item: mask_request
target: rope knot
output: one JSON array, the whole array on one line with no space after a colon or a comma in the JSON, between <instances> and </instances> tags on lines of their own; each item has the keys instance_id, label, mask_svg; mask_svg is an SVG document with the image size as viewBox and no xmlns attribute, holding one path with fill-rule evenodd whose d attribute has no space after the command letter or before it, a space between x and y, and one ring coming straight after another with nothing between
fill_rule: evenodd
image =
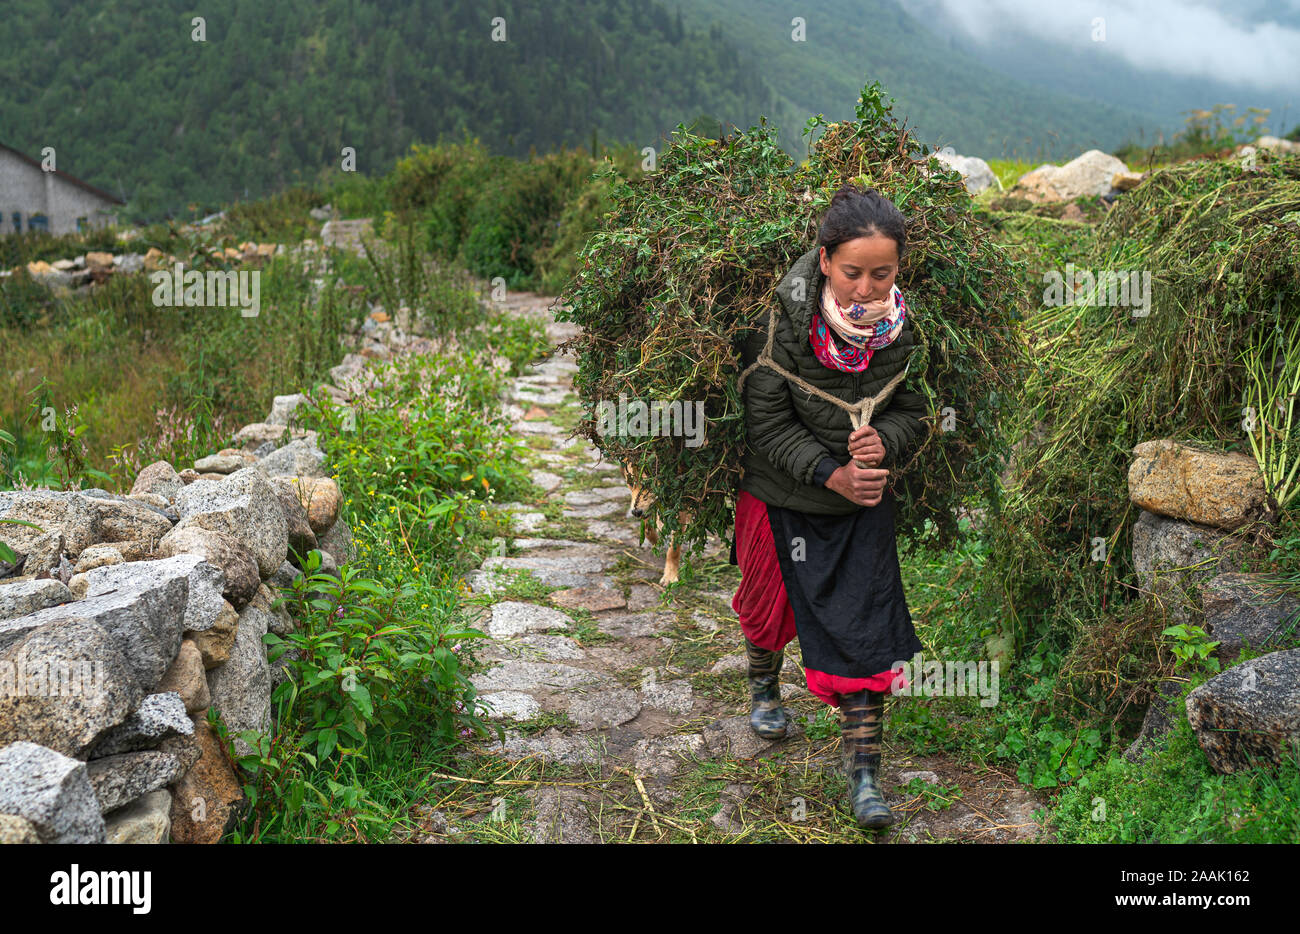
<instances>
[{"instance_id":1,"label":"rope knot","mask_svg":"<svg viewBox=\"0 0 1300 934\"><path fill-rule=\"evenodd\" d=\"M902 381L910 368L910 356L903 369L888 381L881 391L874 396L867 397L854 404L847 403L813 385L807 381L777 364L772 357L777 326L776 306L774 302L769 311L769 322L765 345L754 362L743 371L738 381L738 389L743 393L744 383L749 374L757 368L764 367L777 372L791 384L847 412L855 431L869 422L875 411L876 406L891 398L895 389Z\"/></svg>"}]
</instances>

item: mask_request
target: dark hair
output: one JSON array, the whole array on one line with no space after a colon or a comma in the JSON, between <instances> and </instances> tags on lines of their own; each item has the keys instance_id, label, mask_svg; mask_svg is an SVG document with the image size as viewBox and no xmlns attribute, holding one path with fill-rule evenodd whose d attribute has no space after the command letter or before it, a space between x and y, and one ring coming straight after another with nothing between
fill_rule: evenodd
<instances>
[{"instance_id":1,"label":"dark hair","mask_svg":"<svg viewBox=\"0 0 1300 934\"><path fill-rule=\"evenodd\" d=\"M873 188L864 191L851 184L845 184L835 192L819 228L818 243L825 248L829 258L840 244L861 237L880 234L895 240L900 261L906 251L906 220L897 207Z\"/></svg>"}]
</instances>

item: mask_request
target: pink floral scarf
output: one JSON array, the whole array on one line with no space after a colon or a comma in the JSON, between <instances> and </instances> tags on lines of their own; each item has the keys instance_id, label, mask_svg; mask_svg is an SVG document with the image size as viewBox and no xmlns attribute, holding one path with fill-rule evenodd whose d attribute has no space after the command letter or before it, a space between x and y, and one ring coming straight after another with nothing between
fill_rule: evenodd
<instances>
[{"instance_id":1,"label":"pink floral scarf","mask_svg":"<svg viewBox=\"0 0 1300 934\"><path fill-rule=\"evenodd\" d=\"M838 303L829 284L825 283L822 289L822 311L813 313L810 328L810 338L816 357L823 365L846 372L860 372L866 369L875 350L891 344L900 333L907 314L905 301L900 289L895 285L891 293L891 302L883 317L878 317L881 305L865 306L855 303L847 308ZM855 322L862 318L871 321L877 318L873 329L860 335L848 335L846 322ZM832 328L827 321L838 321L840 326Z\"/></svg>"}]
</instances>

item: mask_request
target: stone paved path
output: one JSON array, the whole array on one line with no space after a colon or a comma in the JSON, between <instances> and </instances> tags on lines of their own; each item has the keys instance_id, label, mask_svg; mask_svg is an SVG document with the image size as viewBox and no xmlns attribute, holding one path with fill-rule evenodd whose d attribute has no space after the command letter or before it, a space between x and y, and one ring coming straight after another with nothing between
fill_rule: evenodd
<instances>
[{"instance_id":1,"label":"stone paved path","mask_svg":"<svg viewBox=\"0 0 1300 934\"><path fill-rule=\"evenodd\" d=\"M574 358L555 355L513 382L505 407L518 434L531 446L534 499L501 506L511 530L508 551L488 557L469 577L471 619L493 638L476 652L485 667L471 679L505 731L505 742L482 742L460 759L465 768L413 812L426 832L416 838L429 842L468 840L699 842L738 840L853 841L874 838L853 824L837 764L839 740L829 709L804 689L796 643L787 649L781 694L793 716L788 738L772 744L751 732L742 637L730 601L740 578L720 540L712 537L705 555L683 555L683 580L666 594L658 585L664 559L638 544L639 522L628 516L629 496L615 464L599 463L599 452L580 436L564 441L580 410L571 388ZM884 788L899 820L879 841L1025 842L1040 835L1032 811L1044 804L1011 778L989 770L978 774L944 757L909 754L892 744L885 725ZM573 324L552 321L549 297L517 292L506 301L512 313L542 317L553 346L575 333ZM517 581L522 570L545 587ZM805 729L803 714L822 717Z\"/></svg>"}]
</instances>

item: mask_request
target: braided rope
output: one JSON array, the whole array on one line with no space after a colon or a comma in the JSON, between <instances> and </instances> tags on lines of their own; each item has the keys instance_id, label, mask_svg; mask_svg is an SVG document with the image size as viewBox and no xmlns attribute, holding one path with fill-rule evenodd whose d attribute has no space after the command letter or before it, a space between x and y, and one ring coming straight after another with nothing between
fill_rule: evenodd
<instances>
[{"instance_id":1,"label":"braided rope","mask_svg":"<svg viewBox=\"0 0 1300 934\"><path fill-rule=\"evenodd\" d=\"M772 357L777 319L776 303L772 303L769 309L769 326L765 345L755 361L743 371L738 380L738 390L743 393L744 384L748 374L760 366L765 366L779 373L794 385L848 412L854 431L870 423L877 407L885 404L906 375L910 366L910 358L903 370L888 381L883 389L874 396L865 397L852 405L816 387L777 364ZM859 467L868 467L861 462L855 460Z\"/></svg>"}]
</instances>

